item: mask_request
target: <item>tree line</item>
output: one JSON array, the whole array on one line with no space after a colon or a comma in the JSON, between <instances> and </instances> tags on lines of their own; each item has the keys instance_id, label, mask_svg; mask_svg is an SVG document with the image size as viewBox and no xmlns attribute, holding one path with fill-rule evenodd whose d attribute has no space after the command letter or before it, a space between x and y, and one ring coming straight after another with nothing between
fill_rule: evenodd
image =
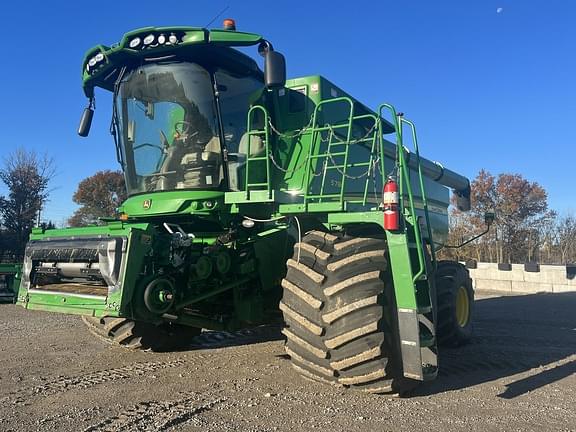
<instances>
[{"instance_id":1,"label":"tree line","mask_svg":"<svg viewBox=\"0 0 576 432\"><path fill-rule=\"evenodd\" d=\"M21 260L28 237L33 227L40 224L41 211L49 195L49 184L55 173L55 166L53 160L47 156L39 156L34 152L30 152L23 149L19 149L5 157L3 165L0 169L0 180L7 190L7 194L0 197L0 258L5 261L17 261Z\"/></svg>"},{"instance_id":2,"label":"tree line","mask_svg":"<svg viewBox=\"0 0 576 432\"><path fill-rule=\"evenodd\" d=\"M41 216L45 206L49 200L50 185L56 174L55 160L46 155L42 155L20 148L5 157L0 168L0 181L7 192L0 196L0 262L22 261L25 247L33 227L48 229L56 228L52 221L44 221ZM80 182L72 200L80 206L67 221L66 226L83 226L100 223L100 218L117 216L117 207L125 200L126 196L122 172L106 170L98 172Z\"/></svg>"},{"instance_id":3,"label":"tree line","mask_svg":"<svg viewBox=\"0 0 576 432\"><path fill-rule=\"evenodd\" d=\"M489 232L482 237L459 249L447 248L441 250L440 257L448 259L456 259L461 261L474 260L486 262L515 263L538 262L542 264L559 264L576 263L576 216L572 214L559 214L548 207L548 196L544 188L536 182L531 182L519 174L502 173L496 176L482 169L471 184L471 211L465 213L451 208L450 231L447 245L459 245L485 230L484 217L485 212L495 212L496 219Z\"/></svg>"}]
</instances>

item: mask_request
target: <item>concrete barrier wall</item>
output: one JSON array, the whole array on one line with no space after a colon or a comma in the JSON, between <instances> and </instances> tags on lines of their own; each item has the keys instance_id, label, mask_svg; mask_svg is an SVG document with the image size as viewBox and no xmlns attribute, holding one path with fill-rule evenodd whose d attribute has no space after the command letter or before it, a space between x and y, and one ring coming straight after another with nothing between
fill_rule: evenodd
<instances>
[{"instance_id":1,"label":"concrete barrier wall","mask_svg":"<svg viewBox=\"0 0 576 432\"><path fill-rule=\"evenodd\" d=\"M498 270L498 264L494 263L481 263L479 262L476 269L469 269L470 275L473 281L474 289L481 290L500 291L510 293L526 293L549 292L555 293L564 292L576 292L576 278L570 279L567 278L565 266L540 265L540 272L525 272L523 264L512 264L512 269L509 271Z\"/></svg>"}]
</instances>

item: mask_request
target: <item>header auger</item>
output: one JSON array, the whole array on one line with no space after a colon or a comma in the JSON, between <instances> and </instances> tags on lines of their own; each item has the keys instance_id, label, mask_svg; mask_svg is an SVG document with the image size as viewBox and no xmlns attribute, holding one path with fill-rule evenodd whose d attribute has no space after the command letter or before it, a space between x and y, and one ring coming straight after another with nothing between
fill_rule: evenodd
<instances>
[{"instance_id":1,"label":"header auger","mask_svg":"<svg viewBox=\"0 0 576 432\"><path fill-rule=\"evenodd\" d=\"M110 47L100 45L87 52L82 68L83 87L89 102L78 132L86 137L91 124L96 86L112 93L113 107L112 130L129 197L122 205L120 218L92 227L33 231L26 253L17 303L27 308L83 315L93 332L128 347L167 350L186 343L202 329L231 330L267 323L283 322L287 353L300 374L322 381L375 393L402 392L437 375L437 344L458 345L471 337L473 294L468 271L456 262L437 262L434 249L447 238L449 191L452 187L461 210L469 209L469 179L420 156L414 124L386 103L373 111L320 75L285 80L285 59L261 35L238 32L229 22L225 30L184 27L143 28L126 34L119 43ZM251 57L233 48L256 45L264 60L264 72Z\"/></svg>"}]
</instances>

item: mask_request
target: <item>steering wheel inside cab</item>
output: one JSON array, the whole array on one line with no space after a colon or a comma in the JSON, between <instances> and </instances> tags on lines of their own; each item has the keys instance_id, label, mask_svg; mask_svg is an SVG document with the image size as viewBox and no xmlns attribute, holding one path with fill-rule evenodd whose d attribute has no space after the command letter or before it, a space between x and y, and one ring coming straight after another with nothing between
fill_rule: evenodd
<instances>
[{"instance_id":1,"label":"steering wheel inside cab","mask_svg":"<svg viewBox=\"0 0 576 432\"><path fill-rule=\"evenodd\" d=\"M196 143L192 143L191 140L193 138L200 132L196 131L190 134L192 128L190 122L184 121L177 121L174 126L174 140L179 140L188 144L198 144Z\"/></svg>"}]
</instances>

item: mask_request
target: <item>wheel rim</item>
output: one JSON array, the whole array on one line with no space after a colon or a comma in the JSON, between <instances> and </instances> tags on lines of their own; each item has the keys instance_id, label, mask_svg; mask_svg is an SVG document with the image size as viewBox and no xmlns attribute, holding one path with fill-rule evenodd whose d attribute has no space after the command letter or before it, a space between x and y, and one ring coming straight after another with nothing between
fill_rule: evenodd
<instances>
[{"instance_id":1,"label":"wheel rim","mask_svg":"<svg viewBox=\"0 0 576 432\"><path fill-rule=\"evenodd\" d=\"M468 324L469 320L470 312L470 303L468 293L465 286L460 286L457 292L456 303L456 319L460 327L464 327Z\"/></svg>"}]
</instances>

